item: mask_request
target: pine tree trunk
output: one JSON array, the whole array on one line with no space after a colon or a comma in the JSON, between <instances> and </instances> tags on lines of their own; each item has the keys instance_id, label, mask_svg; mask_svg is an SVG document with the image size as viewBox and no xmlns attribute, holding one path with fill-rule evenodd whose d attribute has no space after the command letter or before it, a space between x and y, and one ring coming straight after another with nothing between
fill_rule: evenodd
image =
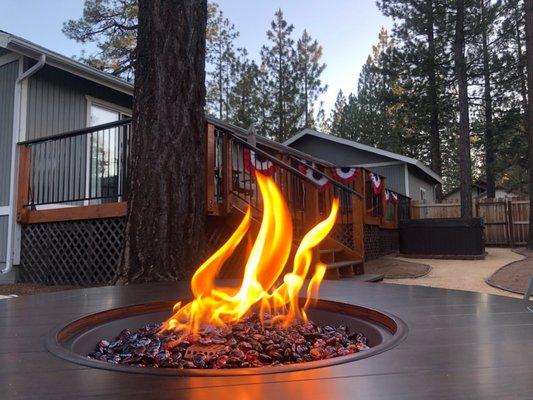
<instances>
[{"instance_id":1,"label":"pine tree trunk","mask_svg":"<svg viewBox=\"0 0 533 400\"><path fill-rule=\"evenodd\" d=\"M471 165L470 147L469 124L468 89L465 56L465 39L464 30L465 8L465 0L456 0L456 18L454 51L455 69L456 79L458 83L459 101L459 158L460 180L461 218L472 218L472 188Z\"/></svg>"},{"instance_id":2,"label":"pine tree trunk","mask_svg":"<svg viewBox=\"0 0 533 400\"><path fill-rule=\"evenodd\" d=\"M518 73L520 85L521 101L524 115L524 127L527 135L528 111L528 89L525 69L526 69L524 57L522 51L522 40L520 32L520 22L522 10L518 10L517 13L519 14L516 18L516 36L515 36L517 48L517 63Z\"/></svg>"},{"instance_id":3,"label":"pine tree trunk","mask_svg":"<svg viewBox=\"0 0 533 400\"><path fill-rule=\"evenodd\" d=\"M207 16L207 0L139 0L139 22L133 108L133 120L129 166L129 186L127 223L118 283L147 282L187 278L197 264L199 251L203 242L205 223L205 118L204 114L205 96L205 36Z\"/></svg>"},{"instance_id":4,"label":"pine tree trunk","mask_svg":"<svg viewBox=\"0 0 533 400\"><path fill-rule=\"evenodd\" d=\"M487 198L495 198L495 174L494 167L495 159L493 133L492 108L492 101L490 75L491 75L489 60L488 42L487 33L488 29L487 12L485 4L485 0L481 0L482 28L482 40L483 62L484 88L485 126L485 171L487 186Z\"/></svg>"},{"instance_id":5,"label":"pine tree trunk","mask_svg":"<svg viewBox=\"0 0 533 400\"><path fill-rule=\"evenodd\" d=\"M439 112L437 91L436 72L434 26L433 1L429 0L427 5L428 9L427 22L428 52L428 60L427 64L428 70L429 98L430 118L430 142L431 164L432 170L440 176L442 175L442 165L440 143L439 118ZM437 201L441 201L443 196L442 187L439 183L436 187L436 197Z\"/></svg>"},{"instance_id":6,"label":"pine tree trunk","mask_svg":"<svg viewBox=\"0 0 533 400\"><path fill-rule=\"evenodd\" d=\"M526 46L527 68L528 96L528 121L527 125L528 139L528 158L529 188L529 195L530 205L533 205L533 0L525 0L526 24ZM530 212L529 225L529 234L527 246L529 249L533 249L533 212Z\"/></svg>"}]
</instances>

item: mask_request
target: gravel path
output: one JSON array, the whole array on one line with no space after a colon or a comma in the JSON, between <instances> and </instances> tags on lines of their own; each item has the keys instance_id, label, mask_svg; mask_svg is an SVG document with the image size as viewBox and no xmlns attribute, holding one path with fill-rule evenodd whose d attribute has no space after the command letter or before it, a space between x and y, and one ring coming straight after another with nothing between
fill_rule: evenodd
<instances>
[{"instance_id":1,"label":"gravel path","mask_svg":"<svg viewBox=\"0 0 533 400\"><path fill-rule=\"evenodd\" d=\"M430 266L431 270L428 274L420 278L410 279L385 279L384 282L389 283L416 285L471 291L512 297L521 298L522 296L492 287L484 281L500 268L510 263L524 259L524 257L506 248L487 248L488 256L483 260L452 260L418 259L416 261ZM401 260L409 261L411 260L398 257Z\"/></svg>"}]
</instances>

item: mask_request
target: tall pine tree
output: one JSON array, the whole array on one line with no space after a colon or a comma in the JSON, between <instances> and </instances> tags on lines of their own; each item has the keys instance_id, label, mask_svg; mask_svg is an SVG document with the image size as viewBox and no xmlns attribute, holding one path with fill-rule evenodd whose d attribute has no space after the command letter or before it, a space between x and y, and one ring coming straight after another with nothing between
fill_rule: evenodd
<instances>
[{"instance_id":1,"label":"tall pine tree","mask_svg":"<svg viewBox=\"0 0 533 400\"><path fill-rule=\"evenodd\" d=\"M261 52L261 59L267 73L265 89L272 102L272 108L266 111L264 126L267 135L280 142L284 141L294 134L299 128L298 124L301 117L301 108L298 103L299 87L297 68L297 54L294 41L291 37L294 27L285 20L282 11L278 10L275 14L274 19L271 23L271 28L266 32L270 44L262 47Z\"/></svg>"},{"instance_id":2,"label":"tall pine tree","mask_svg":"<svg viewBox=\"0 0 533 400\"><path fill-rule=\"evenodd\" d=\"M296 68L298 75L300 87L300 101L302 104L304 120L303 125L304 128L314 127L314 114L313 105L319 96L327 90L327 86L322 83L320 77L327 65L319 62L322 56L322 48L317 41L312 39L306 29L303 33L297 44L297 64Z\"/></svg>"},{"instance_id":3,"label":"tall pine tree","mask_svg":"<svg viewBox=\"0 0 533 400\"><path fill-rule=\"evenodd\" d=\"M210 3L208 7L209 16L206 35L207 39L206 48L206 60L208 64L206 85L207 87L207 96L206 98L208 109L211 113L221 119L227 119L230 113L229 96L236 79L236 64L237 60L234 42L239 35L234 26L224 15L216 3Z\"/></svg>"}]
</instances>

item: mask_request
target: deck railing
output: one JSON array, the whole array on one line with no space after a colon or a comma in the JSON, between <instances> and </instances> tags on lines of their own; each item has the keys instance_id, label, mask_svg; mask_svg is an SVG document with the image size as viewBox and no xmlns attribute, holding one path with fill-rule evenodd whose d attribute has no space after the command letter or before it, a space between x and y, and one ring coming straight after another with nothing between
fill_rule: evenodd
<instances>
[{"instance_id":1,"label":"deck railing","mask_svg":"<svg viewBox=\"0 0 533 400\"><path fill-rule=\"evenodd\" d=\"M329 212L333 198L340 198L340 204L337 223L332 236L349 250L362 256L363 252L362 230L363 220L363 205L362 196L353 189L336 181L305 161L297 159L287 154L272 153L257 147L231 132L212 126L208 131L208 159L211 159L215 168L208 171L208 182L214 182L214 188L208 195L209 212L214 215L223 215L229 213L232 207L243 208L249 205L260 214L262 207L254 173L254 169L263 169L264 173L270 175L280 188L291 213L296 237L301 237L305 231L315 224ZM312 169L314 180L302 172L302 168ZM320 184L321 179L327 184Z\"/></svg>"},{"instance_id":2,"label":"deck railing","mask_svg":"<svg viewBox=\"0 0 533 400\"><path fill-rule=\"evenodd\" d=\"M128 146L132 120L128 119L39 139L30 140L19 143L20 159L19 197L19 220L36 215L32 211L43 211L40 216L52 215L57 218L58 213L68 213L75 216L82 206L103 206L96 209L111 211L113 216L117 211L117 205L104 207L104 205L114 203L122 203L126 193ZM118 209L123 211L125 205L119 205ZM103 216L109 215L104 211Z\"/></svg>"},{"instance_id":3,"label":"deck railing","mask_svg":"<svg viewBox=\"0 0 533 400\"><path fill-rule=\"evenodd\" d=\"M256 210L261 211L261 205L250 160L251 154L266 165L273 165L272 176L281 189L290 209L298 234L326 215L330 208L332 199L336 197L340 199L339 217L336 238L349 248L361 248L362 233L354 232L362 222L395 228L398 219L405 218L410 208L401 195L393 223L388 217L383 194L374 195L369 185L369 171L361 168L356 179L347 184L341 184L331 176L332 167L310 162L299 158L294 155L252 145L242 137L227 129L207 123L207 210L210 215L226 215L240 202L241 208L249 204ZM113 217L125 215L126 211L128 145L131 132L131 118L49 137L19 143L19 179L17 205L19 222L27 223ZM328 180L326 186L319 183L321 178Z\"/></svg>"}]
</instances>

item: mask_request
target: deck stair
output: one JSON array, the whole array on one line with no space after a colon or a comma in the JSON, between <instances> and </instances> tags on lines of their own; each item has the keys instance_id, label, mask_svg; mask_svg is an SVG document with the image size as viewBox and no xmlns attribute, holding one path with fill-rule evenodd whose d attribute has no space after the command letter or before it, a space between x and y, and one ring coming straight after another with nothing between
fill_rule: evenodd
<instances>
[{"instance_id":1,"label":"deck stair","mask_svg":"<svg viewBox=\"0 0 533 400\"><path fill-rule=\"evenodd\" d=\"M347 256L345 250L337 248L324 248L319 250L320 261L324 263L327 269L326 272L325 279L333 280L353 278L358 277L354 280L371 282L375 282L383 280L383 276L374 274L362 274L360 271L364 261L360 258L351 256Z\"/></svg>"}]
</instances>

